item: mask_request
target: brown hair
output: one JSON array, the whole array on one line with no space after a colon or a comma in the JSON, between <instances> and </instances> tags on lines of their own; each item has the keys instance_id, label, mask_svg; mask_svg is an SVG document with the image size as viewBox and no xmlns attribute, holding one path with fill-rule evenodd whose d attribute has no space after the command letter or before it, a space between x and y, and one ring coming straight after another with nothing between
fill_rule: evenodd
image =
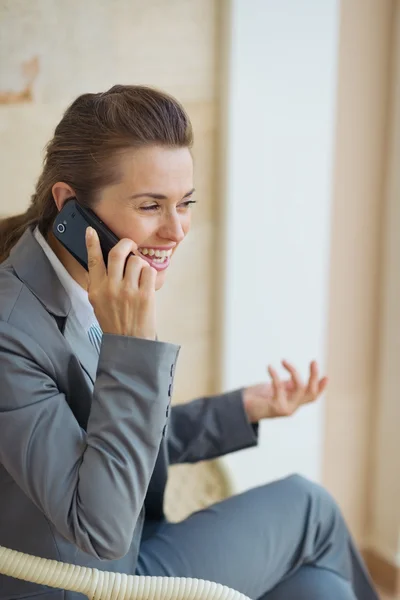
<instances>
[{"instance_id":1,"label":"brown hair","mask_svg":"<svg viewBox=\"0 0 400 600\"><path fill-rule=\"evenodd\" d=\"M185 111L178 101L164 93L148 87L116 85L104 93L80 95L66 111L56 128L53 139L47 145L43 168L29 207L25 213L0 220L0 263L6 259L11 249L29 226L38 225L43 235L47 234L57 214L57 208L52 195L52 186L60 180L71 186L82 205L93 206L98 191L118 180L117 155L124 150L151 145L158 145L170 147L191 147L193 140L191 123Z\"/></svg>"}]
</instances>

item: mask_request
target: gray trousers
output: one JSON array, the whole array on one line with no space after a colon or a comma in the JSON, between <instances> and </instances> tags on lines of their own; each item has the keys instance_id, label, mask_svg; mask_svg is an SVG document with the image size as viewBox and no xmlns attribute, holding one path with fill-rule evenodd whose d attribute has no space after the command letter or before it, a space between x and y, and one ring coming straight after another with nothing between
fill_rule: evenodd
<instances>
[{"instance_id":1,"label":"gray trousers","mask_svg":"<svg viewBox=\"0 0 400 600\"><path fill-rule=\"evenodd\" d=\"M299 476L295 475L233 497L192 515L181 523L155 522L146 524L140 550L137 575L175 576L199 578L217 582L238 590L253 599L278 600L379 600L362 560L354 544L338 507L330 495L321 487Z\"/></svg>"}]
</instances>

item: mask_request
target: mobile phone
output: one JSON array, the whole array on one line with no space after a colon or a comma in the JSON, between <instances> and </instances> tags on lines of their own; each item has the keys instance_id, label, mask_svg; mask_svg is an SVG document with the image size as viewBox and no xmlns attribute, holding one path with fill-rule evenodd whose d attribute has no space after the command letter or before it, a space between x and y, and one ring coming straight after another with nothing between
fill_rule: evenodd
<instances>
[{"instance_id":1,"label":"mobile phone","mask_svg":"<svg viewBox=\"0 0 400 600\"><path fill-rule=\"evenodd\" d=\"M109 252L119 240L119 239L97 216L93 211L80 205L75 198L71 198L66 202L54 221L53 228L53 233L56 238L87 271L88 269L88 260L85 236L87 227L91 226L98 234L105 264L107 266Z\"/></svg>"}]
</instances>

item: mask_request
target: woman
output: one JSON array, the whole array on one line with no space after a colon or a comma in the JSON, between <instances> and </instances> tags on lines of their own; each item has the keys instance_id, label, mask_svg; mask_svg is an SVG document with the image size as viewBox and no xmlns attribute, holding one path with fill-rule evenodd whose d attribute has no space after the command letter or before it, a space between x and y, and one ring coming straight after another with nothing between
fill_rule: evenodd
<instances>
[{"instance_id":1,"label":"woman","mask_svg":"<svg viewBox=\"0 0 400 600\"><path fill-rule=\"evenodd\" d=\"M336 504L322 488L296 476L238 495L174 525L165 521L162 508L168 464L208 459L257 444L257 423L264 418L289 415L301 405L316 399L326 387L326 378L319 380L317 364L311 364L309 381L304 386L292 364L283 363L290 376L284 383L270 367L272 381L214 398L202 399L170 409L172 386L179 347L156 340L155 293L163 284L173 255L189 230L194 192L191 155L192 133L189 119L178 102L163 93L143 87L116 86L103 94L84 94L71 105L55 130L28 212L3 221L0 230L0 432L0 544L29 553L106 570L141 574L197 577L223 583L254 598L277 599L371 600L377 598ZM71 196L93 209L121 240L110 253L106 270L96 232L87 229L88 274L54 238L50 229L58 212ZM0 576L0 600L27 598L76 600L79 595L52 590Z\"/></svg>"}]
</instances>

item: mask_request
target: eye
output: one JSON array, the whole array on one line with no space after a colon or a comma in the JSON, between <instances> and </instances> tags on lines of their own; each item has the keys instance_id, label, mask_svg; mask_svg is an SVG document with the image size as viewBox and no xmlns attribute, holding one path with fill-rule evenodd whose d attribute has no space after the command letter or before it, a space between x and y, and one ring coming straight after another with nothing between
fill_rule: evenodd
<instances>
[{"instance_id":1,"label":"eye","mask_svg":"<svg viewBox=\"0 0 400 600\"><path fill-rule=\"evenodd\" d=\"M183 208L185 209L190 207L190 205L196 204L196 201L194 200L187 200L179 205L178 208Z\"/></svg>"},{"instance_id":2,"label":"eye","mask_svg":"<svg viewBox=\"0 0 400 600\"><path fill-rule=\"evenodd\" d=\"M154 211L158 209L159 207L159 205L155 204L154 205L144 206L141 207L141 210L146 211Z\"/></svg>"}]
</instances>

